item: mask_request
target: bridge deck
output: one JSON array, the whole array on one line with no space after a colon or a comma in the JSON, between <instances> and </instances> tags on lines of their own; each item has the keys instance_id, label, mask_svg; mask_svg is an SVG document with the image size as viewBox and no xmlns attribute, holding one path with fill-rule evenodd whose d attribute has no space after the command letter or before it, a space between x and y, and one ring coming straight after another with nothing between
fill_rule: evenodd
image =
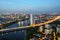
<instances>
[{"instance_id":1,"label":"bridge deck","mask_svg":"<svg viewBox=\"0 0 60 40\"><path fill-rule=\"evenodd\" d=\"M20 27L10 28L0 29L0 33L2 31L12 30L17 29L22 29L30 27L31 26L22 26L24 27Z\"/></svg>"},{"instance_id":2,"label":"bridge deck","mask_svg":"<svg viewBox=\"0 0 60 40\"><path fill-rule=\"evenodd\" d=\"M35 27L47 24L51 23L59 19L60 19L60 16L57 16L57 17L53 19L43 23L37 24L33 24L29 26L25 26L21 27L12 28L0 29L0 32L8 31L13 30L24 29L32 27Z\"/></svg>"},{"instance_id":3,"label":"bridge deck","mask_svg":"<svg viewBox=\"0 0 60 40\"><path fill-rule=\"evenodd\" d=\"M7 22L3 24L0 24L0 28L2 28L7 25L9 25L16 22L26 20L30 19L28 18L24 18L26 19L20 19L12 21Z\"/></svg>"}]
</instances>

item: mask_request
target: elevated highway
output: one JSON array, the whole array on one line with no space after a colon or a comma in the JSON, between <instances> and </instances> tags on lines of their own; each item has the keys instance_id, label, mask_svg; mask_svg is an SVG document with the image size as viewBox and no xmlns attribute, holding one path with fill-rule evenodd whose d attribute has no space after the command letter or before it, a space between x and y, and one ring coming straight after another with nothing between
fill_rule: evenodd
<instances>
[{"instance_id":1,"label":"elevated highway","mask_svg":"<svg viewBox=\"0 0 60 40\"><path fill-rule=\"evenodd\" d=\"M1 24L0 23L0 28L4 28L4 27L14 23L19 21L28 20L30 18L27 18L23 19L18 19L13 21L9 21L5 23Z\"/></svg>"},{"instance_id":2,"label":"elevated highway","mask_svg":"<svg viewBox=\"0 0 60 40\"><path fill-rule=\"evenodd\" d=\"M45 22L37 24L33 24L29 26L25 26L12 28L0 29L0 33L3 32L10 31L14 31L15 29L15 31L19 29L25 29L32 28L40 26L51 23L56 21L60 19L60 16L59 16L55 17L55 18Z\"/></svg>"}]
</instances>

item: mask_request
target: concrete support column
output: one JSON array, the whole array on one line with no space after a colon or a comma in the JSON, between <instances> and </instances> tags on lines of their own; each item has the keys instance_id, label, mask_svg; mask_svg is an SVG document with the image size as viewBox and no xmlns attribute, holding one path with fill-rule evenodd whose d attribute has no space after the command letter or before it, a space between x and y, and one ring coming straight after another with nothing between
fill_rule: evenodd
<instances>
[{"instance_id":1,"label":"concrete support column","mask_svg":"<svg viewBox=\"0 0 60 40\"><path fill-rule=\"evenodd\" d=\"M21 22L19 20L18 24L20 28L20 26Z\"/></svg>"},{"instance_id":2,"label":"concrete support column","mask_svg":"<svg viewBox=\"0 0 60 40\"><path fill-rule=\"evenodd\" d=\"M19 27L22 26L23 26L23 21L19 21L18 23Z\"/></svg>"},{"instance_id":3,"label":"concrete support column","mask_svg":"<svg viewBox=\"0 0 60 40\"><path fill-rule=\"evenodd\" d=\"M23 27L23 20L21 23Z\"/></svg>"}]
</instances>

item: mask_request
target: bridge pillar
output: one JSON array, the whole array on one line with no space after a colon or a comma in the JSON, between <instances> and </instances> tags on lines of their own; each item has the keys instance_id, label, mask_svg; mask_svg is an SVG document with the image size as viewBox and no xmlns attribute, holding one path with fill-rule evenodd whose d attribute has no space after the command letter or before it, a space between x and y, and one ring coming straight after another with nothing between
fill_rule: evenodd
<instances>
[{"instance_id":1,"label":"bridge pillar","mask_svg":"<svg viewBox=\"0 0 60 40\"><path fill-rule=\"evenodd\" d=\"M19 20L18 24L20 28L20 26L21 22Z\"/></svg>"},{"instance_id":2,"label":"bridge pillar","mask_svg":"<svg viewBox=\"0 0 60 40\"><path fill-rule=\"evenodd\" d=\"M23 20L21 23L22 25L20 26L23 26Z\"/></svg>"},{"instance_id":3,"label":"bridge pillar","mask_svg":"<svg viewBox=\"0 0 60 40\"><path fill-rule=\"evenodd\" d=\"M18 23L19 27L22 26L23 26L23 21L19 21Z\"/></svg>"},{"instance_id":4,"label":"bridge pillar","mask_svg":"<svg viewBox=\"0 0 60 40\"><path fill-rule=\"evenodd\" d=\"M22 21L19 21L18 23L19 27L22 26Z\"/></svg>"}]
</instances>

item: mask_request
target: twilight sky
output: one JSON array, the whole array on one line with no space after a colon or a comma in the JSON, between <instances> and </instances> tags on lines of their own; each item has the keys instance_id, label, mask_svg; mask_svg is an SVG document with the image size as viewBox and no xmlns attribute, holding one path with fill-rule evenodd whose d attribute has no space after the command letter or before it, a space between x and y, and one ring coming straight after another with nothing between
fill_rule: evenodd
<instances>
[{"instance_id":1,"label":"twilight sky","mask_svg":"<svg viewBox=\"0 0 60 40\"><path fill-rule=\"evenodd\" d=\"M55 9L59 10L60 6L60 0L0 0L0 10L48 10L52 9L57 10Z\"/></svg>"}]
</instances>

